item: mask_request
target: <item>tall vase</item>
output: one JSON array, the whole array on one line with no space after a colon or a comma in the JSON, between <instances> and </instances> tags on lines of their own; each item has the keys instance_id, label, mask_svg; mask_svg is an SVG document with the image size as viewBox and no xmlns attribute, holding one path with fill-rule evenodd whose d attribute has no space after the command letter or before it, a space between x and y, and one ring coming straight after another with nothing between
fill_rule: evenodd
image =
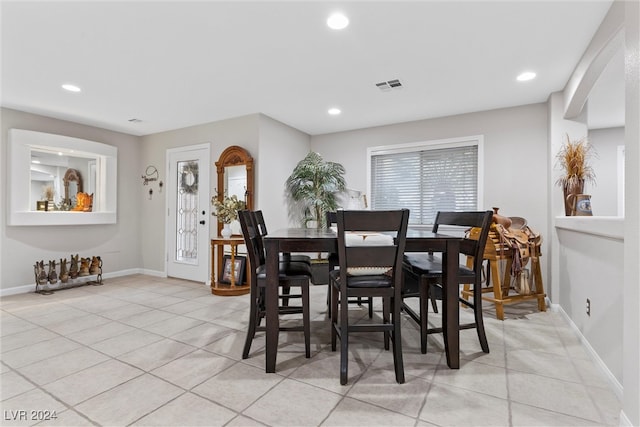
<instances>
[{"instance_id":1,"label":"tall vase","mask_svg":"<svg viewBox=\"0 0 640 427\"><path fill-rule=\"evenodd\" d=\"M570 203L568 199L570 194L571 195L583 194L584 190L584 180L580 179L577 184L573 185L565 185L563 188L564 203L565 211L565 216L572 216L573 212L572 213L573 208Z\"/></svg>"},{"instance_id":2,"label":"tall vase","mask_svg":"<svg viewBox=\"0 0 640 427\"><path fill-rule=\"evenodd\" d=\"M227 239L231 237L232 233L232 231L230 225L231 224L225 223L221 231L221 235L222 237Z\"/></svg>"}]
</instances>

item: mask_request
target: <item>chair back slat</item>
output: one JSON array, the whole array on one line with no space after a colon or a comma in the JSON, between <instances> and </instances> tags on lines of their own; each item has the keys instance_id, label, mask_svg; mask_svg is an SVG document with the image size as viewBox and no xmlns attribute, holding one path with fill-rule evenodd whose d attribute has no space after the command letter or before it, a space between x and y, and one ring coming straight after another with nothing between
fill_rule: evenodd
<instances>
[{"instance_id":1,"label":"chair back slat","mask_svg":"<svg viewBox=\"0 0 640 427\"><path fill-rule=\"evenodd\" d=\"M399 228L394 228L399 225L402 217L402 210L379 210L375 211L364 210L360 211L341 211L350 213L344 218L344 228L349 231L362 231L385 232L397 232ZM376 215L371 215L370 212L376 212ZM338 219L340 216L340 211L338 211Z\"/></svg>"},{"instance_id":2,"label":"chair back slat","mask_svg":"<svg viewBox=\"0 0 640 427\"><path fill-rule=\"evenodd\" d=\"M458 226L465 227L483 227L486 212L493 212L489 211L471 211L457 212L439 211L436 216L433 226L433 232L437 232L440 225ZM489 221L492 220L490 216Z\"/></svg>"},{"instance_id":3,"label":"chair back slat","mask_svg":"<svg viewBox=\"0 0 640 427\"><path fill-rule=\"evenodd\" d=\"M337 213L334 211L327 211L325 214L327 228L338 225L337 224Z\"/></svg>"},{"instance_id":4,"label":"chair back slat","mask_svg":"<svg viewBox=\"0 0 640 427\"><path fill-rule=\"evenodd\" d=\"M264 219L263 213L261 210L257 210L253 212L256 221L256 225L259 233L262 237L266 236L268 233L265 220Z\"/></svg>"},{"instance_id":5,"label":"chair back slat","mask_svg":"<svg viewBox=\"0 0 640 427\"><path fill-rule=\"evenodd\" d=\"M259 241L261 237L257 231L254 218L253 212L249 210L242 210L237 213L248 254L251 267L251 284L255 283L256 277L256 269L260 266L264 264L264 255L260 256L260 250L258 249Z\"/></svg>"},{"instance_id":6,"label":"chair back slat","mask_svg":"<svg viewBox=\"0 0 640 427\"><path fill-rule=\"evenodd\" d=\"M349 266L385 267L392 267L396 257L398 250L397 246L367 246L363 247L346 247L346 258L347 256Z\"/></svg>"}]
</instances>

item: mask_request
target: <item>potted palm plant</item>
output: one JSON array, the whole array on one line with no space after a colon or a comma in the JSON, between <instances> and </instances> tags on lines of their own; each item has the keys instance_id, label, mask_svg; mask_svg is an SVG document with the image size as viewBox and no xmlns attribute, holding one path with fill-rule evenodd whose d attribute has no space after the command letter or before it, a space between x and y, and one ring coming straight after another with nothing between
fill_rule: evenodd
<instances>
[{"instance_id":1,"label":"potted palm plant","mask_svg":"<svg viewBox=\"0 0 640 427\"><path fill-rule=\"evenodd\" d=\"M347 189L344 177L345 169L340 163L324 161L320 154L311 151L306 157L297 164L292 173L286 181L286 193L289 205L289 213L291 217L298 220L306 228L312 221L318 229L326 226L326 212L337 210L337 195Z\"/></svg>"},{"instance_id":2,"label":"potted palm plant","mask_svg":"<svg viewBox=\"0 0 640 427\"><path fill-rule=\"evenodd\" d=\"M593 147L585 137L578 140L572 141L567 133L566 139L556 157L563 170L563 174L557 180L555 184L563 188L565 215L570 216L572 209L568 200L569 195L583 194L585 182L595 184L595 174L589 162L591 158L595 155L595 151Z\"/></svg>"}]
</instances>

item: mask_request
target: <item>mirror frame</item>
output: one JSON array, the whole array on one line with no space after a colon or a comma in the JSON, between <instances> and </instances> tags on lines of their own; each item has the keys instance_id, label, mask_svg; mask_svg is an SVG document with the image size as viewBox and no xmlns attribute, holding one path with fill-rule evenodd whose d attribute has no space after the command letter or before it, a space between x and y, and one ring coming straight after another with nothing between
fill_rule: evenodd
<instances>
[{"instance_id":1,"label":"mirror frame","mask_svg":"<svg viewBox=\"0 0 640 427\"><path fill-rule=\"evenodd\" d=\"M246 168L246 180L247 184L246 195L246 207L251 211L254 207L253 201L254 195L254 171L253 166L254 160L246 149L236 145L226 148L220 155L219 160L215 163L217 171L217 184L218 200L222 202L224 195L224 182L225 168L231 166L239 166L244 165ZM218 221L217 233L220 235L223 225Z\"/></svg>"},{"instance_id":2,"label":"mirror frame","mask_svg":"<svg viewBox=\"0 0 640 427\"><path fill-rule=\"evenodd\" d=\"M76 194L82 192L83 192L83 185L81 175L76 169L68 168L63 178L64 188L64 194L65 192L64 199L65 203L70 204L71 202L69 194L69 184L72 180L77 183L77 189Z\"/></svg>"},{"instance_id":3,"label":"mirror frame","mask_svg":"<svg viewBox=\"0 0 640 427\"><path fill-rule=\"evenodd\" d=\"M7 225L14 226L51 225L113 224L117 223L117 147L97 142L67 136L20 129L9 129L8 164L7 176L8 208ZM91 212L57 211L40 211L34 210L29 201L30 191L30 176L31 150L42 150L47 151L58 150L78 156L96 160L99 174L96 178L96 192L100 194Z\"/></svg>"}]
</instances>

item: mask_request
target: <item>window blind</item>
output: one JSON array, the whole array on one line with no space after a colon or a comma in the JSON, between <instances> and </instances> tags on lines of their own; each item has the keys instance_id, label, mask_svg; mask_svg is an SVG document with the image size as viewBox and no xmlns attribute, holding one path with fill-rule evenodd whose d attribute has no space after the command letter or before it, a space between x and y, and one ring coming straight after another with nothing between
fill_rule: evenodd
<instances>
[{"instance_id":1,"label":"window blind","mask_svg":"<svg viewBox=\"0 0 640 427\"><path fill-rule=\"evenodd\" d=\"M373 209L390 209L407 208L411 210L409 223L413 225L423 225L432 224L438 211L452 211L477 210L478 190L478 146L474 145L430 149L423 147L412 151L371 155L371 204Z\"/></svg>"}]
</instances>

